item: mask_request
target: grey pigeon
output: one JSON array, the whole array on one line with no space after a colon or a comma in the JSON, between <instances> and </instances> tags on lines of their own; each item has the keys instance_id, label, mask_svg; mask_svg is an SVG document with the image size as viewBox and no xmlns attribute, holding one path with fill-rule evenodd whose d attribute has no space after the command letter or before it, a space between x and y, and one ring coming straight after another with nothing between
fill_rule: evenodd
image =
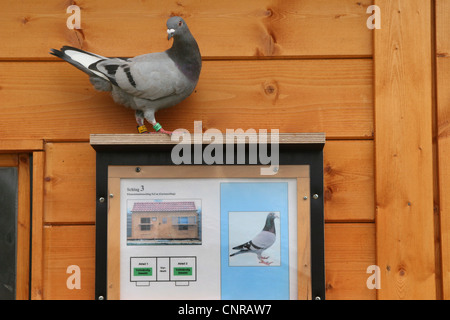
<instances>
[{"instance_id":1,"label":"grey pigeon","mask_svg":"<svg viewBox=\"0 0 450 320\"><path fill-rule=\"evenodd\" d=\"M270 257L263 257L262 254L263 252L274 244L276 240L276 233L275 226L274 222L275 218L279 218L275 213L271 212L267 216L264 228L261 232L257 234L254 238L247 242L238 246L231 248L234 250L240 250L231 254L230 253L230 257L240 254L247 253L255 253L261 263L269 266L272 262L264 261Z\"/></svg>"},{"instance_id":2,"label":"grey pigeon","mask_svg":"<svg viewBox=\"0 0 450 320\"><path fill-rule=\"evenodd\" d=\"M156 132L171 134L171 132L164 130L160 124L156 122L155 112L161 109L171 107L181 102L193 92L198 82L202 64L199 48L186 23L181 17L171 17L167 22L168 41L173 37L173 43L171 48L163 52L145 54L131 58L108 58L76 48L65 46L58 50L53 49L50 53L68 62L90 76L90 81L96 90L103 91L110 91L115 102L134 109L139 133L147 133L144 123L144 119L151 123Z\"/></svg>"}]
</instances>

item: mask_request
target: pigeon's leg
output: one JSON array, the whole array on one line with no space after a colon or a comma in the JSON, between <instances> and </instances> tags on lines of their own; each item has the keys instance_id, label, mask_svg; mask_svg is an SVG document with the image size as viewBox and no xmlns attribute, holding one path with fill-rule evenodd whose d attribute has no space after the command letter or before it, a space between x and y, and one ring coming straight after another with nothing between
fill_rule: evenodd
<instances>
[{"instance_id":1,"label":"pigeon's leg","mask_svg":"<svg viewBox=\"0 0 450 320\"><path fill-rule=\"evenodd\" d=\"M264 264L268 266L274 262L267 262L263 260L270 258L268 257L264 257L260 254L262 253L260 253L258 251L257 256L259 260L259 264L260 263Z\"/></svg>"},{"instance_id":2,"label":"pigeon's leg","mask_svg":"<svg viewBox=\"0 0 450 320\"><path fill-rule=\"evenodd\" d=\"M156 132L171 135L172 133L171 131L167 131L163 129L161 125L157 122L156 121L153 110L146 110L144 113L145 119L152 124Z\"/></svg>"},{"instance_id":3,"label":"pigeon's leg","mask_svg":"<svg viewBox=\"0 0 450 320\"><path fill-rule=\"evenodd\" d=\"M138 132L142 134L143 133L148 133L148 131L145 125L144 124L144 113L140 110L136 110L135 112L135 116L137 124L138 124L137 128Z\"/></svg>"}]
</instances>

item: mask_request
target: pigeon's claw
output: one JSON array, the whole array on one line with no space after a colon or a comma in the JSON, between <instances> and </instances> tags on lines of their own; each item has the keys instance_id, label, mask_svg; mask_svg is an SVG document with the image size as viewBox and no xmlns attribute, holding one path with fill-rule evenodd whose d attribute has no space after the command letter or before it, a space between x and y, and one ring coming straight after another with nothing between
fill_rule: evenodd
<instances>
[{"instance_id":1,"label":"pigeon's claw","mask_svg":"<svg viewBox=\"0 0 450 320\"><path fill-rule=\"evenodd\" d=\"M267 262L261 259L260 259L259 263L261 263L265 265L269 266L274 262Z\"/></svg>"},{"instance_id":2,"label":"pigeon's claw","mask_svg":"<svg viewBox=\"0 0 450 320\"><path fill-rule=\"evenodd\" d=\"M169 135L169 136L173 134L173 132L171 131L167 131L162 128L157 132L160 133L161 133Z\"/></svg>"}]
</instances>

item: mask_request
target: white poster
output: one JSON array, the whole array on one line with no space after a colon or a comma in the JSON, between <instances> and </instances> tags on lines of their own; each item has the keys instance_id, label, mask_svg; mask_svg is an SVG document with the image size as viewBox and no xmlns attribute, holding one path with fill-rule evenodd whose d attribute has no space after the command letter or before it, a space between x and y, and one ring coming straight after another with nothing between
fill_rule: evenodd
<instances>
[{"instance_id":1,"label":"white poster","mask_svg":"<svg viewBox=\"0 0 450 320\"><path fill-rule=\"evenodd\" d=\"M297 298L297 179L229 179L215 178L211 179L121 179L120 291L121 299L293 299Z\"/></svg>"}]
</instances>

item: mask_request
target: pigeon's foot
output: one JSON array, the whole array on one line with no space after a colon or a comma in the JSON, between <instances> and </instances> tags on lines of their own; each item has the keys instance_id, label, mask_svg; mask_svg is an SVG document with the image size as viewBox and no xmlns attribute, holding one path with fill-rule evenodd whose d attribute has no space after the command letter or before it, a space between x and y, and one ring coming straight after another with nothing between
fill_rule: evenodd
<instances>
[{"instance_id":1,"label":"pigeon's foot","mask_svg":"<svg viewBox=\"0 0 450 320\"><path fill-rule=\"evenodd\" d=\"M174 133L171 131L167 131L162 128L157 132L159 133L168 134L166 135L171 135Z\"/></svg>"},{"instance_id":2,"label":"pigeon's foot","mask_svg":"<svg viewBox=\"0 0 450 320\"><path fill-rule=\"evenodd\" d=\"M268 259L269 257L270 256L264 257L262 255L260 259Z\"/></svg>"},{"instance_id":3,"label":"pigeon's foot","mask_svg":"<svg viewBox=\"0 0 450 320\"><path fill-rule=\"evenodd\" d=\"M261 263L265 265L269 266L274 262L268 262L261 259L260 259L259 263Z\"/></svg>"}]
</instances>

